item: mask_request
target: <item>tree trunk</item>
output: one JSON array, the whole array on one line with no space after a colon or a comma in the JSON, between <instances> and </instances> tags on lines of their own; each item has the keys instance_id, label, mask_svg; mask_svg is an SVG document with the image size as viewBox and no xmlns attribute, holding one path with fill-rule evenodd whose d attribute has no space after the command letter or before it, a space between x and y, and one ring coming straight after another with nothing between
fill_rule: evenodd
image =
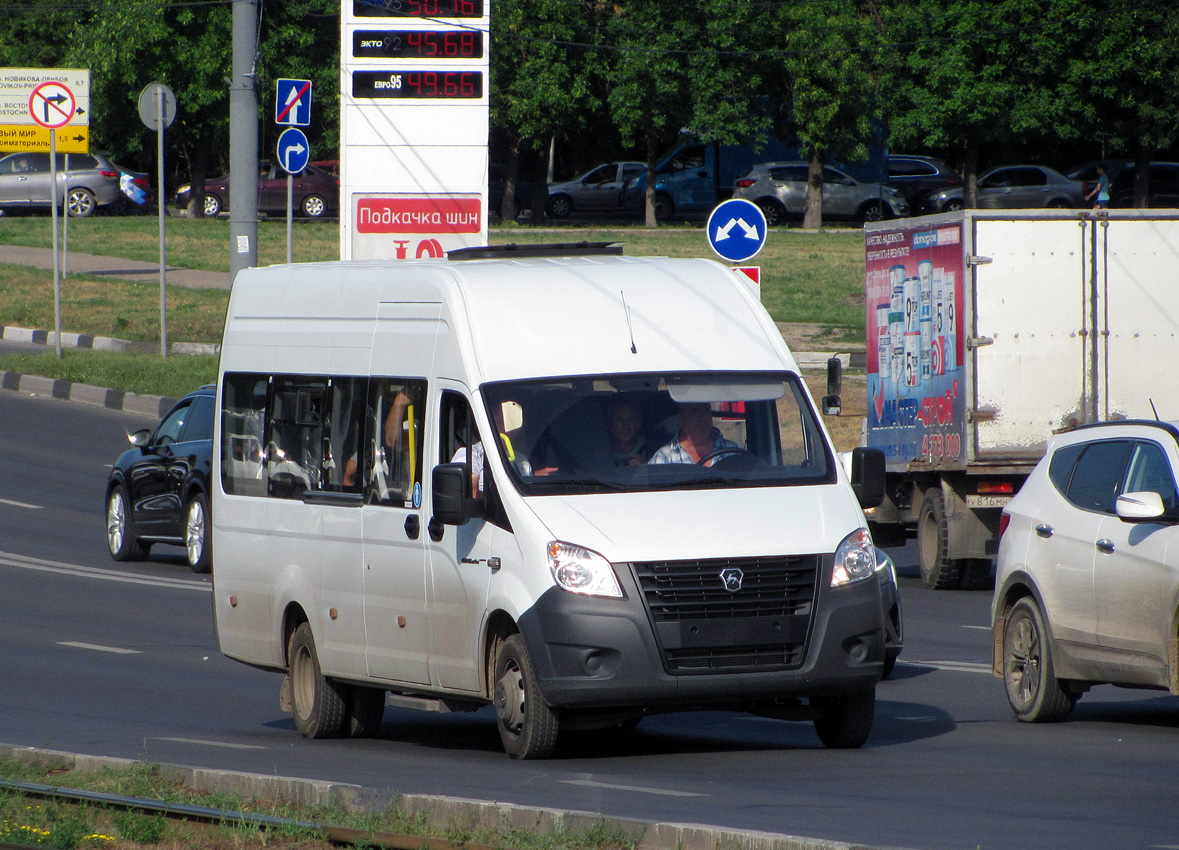
<instances>
[{"instance_id":1,"label":"tree trunk","mask_svg":"<svg viewBox=\"0 0 1179 850\"><path fill-rule=\"evenodd\" d=\"M533 173L531 204L531 225L536 226L544 224L549 193L548 188L548 177L550 150L549 146L545 146L539 153Z\"/></svg>"},{"instance_id":2,"label":"tree trunk","mask_svg":"<svg viewBox=\"0 0 1179 850\"><path fill-rule=\"evenodd\" d=\"M519 154L521 138L518 134L513 134L507 152L505 166L505 178L504 189L499 212L501 221L505 223L515 220L517 211L516 196L519 174Z\"/></svg>"},{"instance_id":3,"label":"tree trunk","mask_svg":"<svg viewBox=\"0 0 1179 850\"><path fill-rule=\"evenodd\" d=\"M963 165L963 205L967 208L977 208L978 172L979 146L976 141L968 141L966 144Z\"/></svg>"},{"instance_id":4,"label":"tree trunk","mask_svg":"<svg viewBox=\"0 0 1179 850\"><path fill-rule=\"evenodd\" d=\"M655 213L655 195L656 173L658 151L654 137L647 137L647 176L644 207L645 226L651 228L656 227L658 223Z\"/></svg>"},{"instance_id":5,"label":"tree trunk","mask_svg":"<svg viewBox=\"0 0 1179 850\"><path fill-rule=\"evenodd\" d=\"M207 178L208 166L212 151L213 128L209 122L203 121L200 127L191 159L190 190L187 212L189 217L204 217L205 186ZM160 187L160 198L164 198L163 187Z\"/></svg>"},{"instance_id":6,"label":"tree trunk","mask_svg":"<svg viewBox=\"0 0 1179 850\"><path fill-rule=\"evenodd\" d=\"M803 229L820 229L822 222L823 194L823 165L820 155L816 150L812 155L809 161L806 199L803 225Z\"/></svg>"},{"instance_id":7,"label":"tree trunk","mask_svg":"<svg viewBox=\"0 0 1179 850\"><path fill-rule=\"evenodd\" d=\"M1140 142L1135 146L1134 159L1134 171L1133 204L1134 208L1146 208L1150 206L1149 187L1149 177L1150 163L1154 153L1153 149Z\"/></svg>"}]
</instances>

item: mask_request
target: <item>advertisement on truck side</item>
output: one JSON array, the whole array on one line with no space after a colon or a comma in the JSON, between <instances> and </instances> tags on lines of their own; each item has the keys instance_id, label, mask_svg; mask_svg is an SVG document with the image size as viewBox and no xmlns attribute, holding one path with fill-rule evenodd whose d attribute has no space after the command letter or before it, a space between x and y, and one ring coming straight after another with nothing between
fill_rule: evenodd
<instances>
[{"instance_id":1,"label":"advertisement on truck side","mask_svg":"<svg viewBox=\"0 0 1179 850\"><path fill-rule=\"evenodd\" d=\"M890 467L904 467L912 460L953 465L964 461L965 409L963 302L964 273L961 222L872 232L866 237L868 422L867 445L884 450Z\"/></svg>"}]
</instances>

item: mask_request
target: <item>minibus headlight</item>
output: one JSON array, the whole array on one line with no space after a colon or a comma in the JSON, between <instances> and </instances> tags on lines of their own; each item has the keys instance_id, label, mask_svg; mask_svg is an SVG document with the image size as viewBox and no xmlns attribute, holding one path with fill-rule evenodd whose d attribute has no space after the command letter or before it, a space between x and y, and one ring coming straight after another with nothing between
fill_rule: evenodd
<instances>
[{"instance_id":1,"label":"minibus headlight","mask_svg":"<svg viewBox=\"0 0 1179 850\"><path fill-rule=\"evenodd\" d=\"M550 570L557 585L567 591L588 595L621 598L623 595L610 562L596 552L568 543L553 541L548 544L548 559Z\"/></svg>"},{"instance_id":2,"label":"minibus headlight","mask_svg":"<svg viewBox=\"0 0 1179 850\"><path fill-rule=\"evenodd\" d=\"M869 532L866 528L860 528L848 535L838 546L835 555L831 586L836 587L845 585L871 577L876 569L875 547Z\"/></svg>"}]
</instances>

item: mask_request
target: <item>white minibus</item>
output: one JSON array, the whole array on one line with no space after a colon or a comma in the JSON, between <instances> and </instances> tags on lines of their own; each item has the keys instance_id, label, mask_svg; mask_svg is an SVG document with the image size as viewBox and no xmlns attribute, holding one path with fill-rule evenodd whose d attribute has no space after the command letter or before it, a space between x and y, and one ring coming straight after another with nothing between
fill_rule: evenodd
<instances>
[{"instance_id":1,"label":"white minibus","mask_svg":"<svg viewBox=\"0 0 1179 850\"><path fill-rule=\"evenodd\" d=\"M467 249L442 259L282 265L239 272L228 307L218 381L212 521L216 626L222 653L256 667L285 674L280 700L305 737L374 736L389 705L443 711L492 706L504 747L513 758L552 756L559 731L631 726L650 713L696 709L729 709L812 723L827 747L859 747L870 732L886 648L876 554L862 511L884 495L884 456L857 448L849 480L837 458L795 361L754 292L736 272L710 260L625 257L618 246L580 245Z\"/></svg>"}]
</instances>

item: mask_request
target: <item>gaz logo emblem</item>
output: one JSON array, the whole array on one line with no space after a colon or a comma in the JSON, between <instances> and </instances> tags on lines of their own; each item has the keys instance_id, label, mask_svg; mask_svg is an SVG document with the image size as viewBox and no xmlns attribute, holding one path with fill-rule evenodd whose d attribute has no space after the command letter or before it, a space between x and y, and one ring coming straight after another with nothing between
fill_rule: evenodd
<instances>
[{"instance_id":1,"label":"gaz logo emblem","mask_svg":"<svg viewBox=\"0 0 1179 850\"><path fill-rule=\"evenodd\" d=\"M736 592L741 589L743 577L743 573L740 569L734 568L727 568L720 573L719 576L723 583L726 590L730 592Z\"/></svg>"}]
</instances>

